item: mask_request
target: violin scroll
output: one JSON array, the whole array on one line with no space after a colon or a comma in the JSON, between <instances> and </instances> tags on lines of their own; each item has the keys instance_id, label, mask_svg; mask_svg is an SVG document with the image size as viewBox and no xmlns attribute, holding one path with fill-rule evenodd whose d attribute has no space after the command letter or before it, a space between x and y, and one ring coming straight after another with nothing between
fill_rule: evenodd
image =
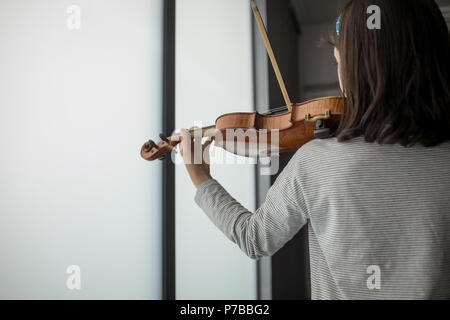
<instances>
[{"instance_id":1,"label":"violin scroll","mask_svg":"<svg viewBox=\"0 0 450 320\"><path fill-rule=\"evenodd\" d=\"M152 140L150 140L143 145L141 149L141 157L149 161L158 160L164 160L166 155L172 151L174 147L180 143L181 141L178 136L168 137L161 133L160 136L161 140L157 144Z\"/></svg>"}]
</instances>

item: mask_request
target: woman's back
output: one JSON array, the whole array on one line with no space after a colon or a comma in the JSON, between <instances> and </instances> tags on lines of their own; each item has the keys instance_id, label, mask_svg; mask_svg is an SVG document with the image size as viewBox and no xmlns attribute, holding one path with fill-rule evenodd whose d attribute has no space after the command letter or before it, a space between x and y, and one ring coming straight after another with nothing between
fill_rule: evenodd
<instances>
[{"instance_id":1,"label":"woman's back","mask_svg":"<svg viewBox=\"0 0 450 320\"><path fill-rule=\"evenodd\" d=\"M450 298L450 217L450 141L433 148L418 146L407 148L398 145L381 145L364 142L362 137L340 144L335 139L314 141L300 150L296 156L298 165L290 167L297 172L290 173L299 176L306 205L309 222L312 296L316 299L406 299L410 298L425 299Z\"/></svg>"}]
</instances>

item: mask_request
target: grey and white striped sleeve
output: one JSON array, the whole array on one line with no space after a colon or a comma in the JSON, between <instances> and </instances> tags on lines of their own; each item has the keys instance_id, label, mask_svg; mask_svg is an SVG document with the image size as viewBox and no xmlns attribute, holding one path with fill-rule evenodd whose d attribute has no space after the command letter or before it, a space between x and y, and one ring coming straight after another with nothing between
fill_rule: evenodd
<instances>
[{"instance_id":1,"label":"grey and white striped sleeve","mask_svg":"<svg viewBox=\"0 0 450 320\"><path fill-rule=\"evenodd\" d=\"M252 259L258 259L263 256L271 256L286 244L307 222L307 211L298 173L296 172L299 165L295 156L279 176L268 192L266 199L262 206L253 213L247 210L236 200L214 179L205 182L198 187L195 197L196 202L212 221L229 239L235 243Z\"/></svg>"}]
</instances>

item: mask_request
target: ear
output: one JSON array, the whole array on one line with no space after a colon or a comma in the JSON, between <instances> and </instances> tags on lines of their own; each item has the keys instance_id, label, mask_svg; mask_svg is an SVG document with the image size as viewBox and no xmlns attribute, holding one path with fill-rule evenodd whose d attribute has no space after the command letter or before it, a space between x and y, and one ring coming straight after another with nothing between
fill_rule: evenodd
<instances>
[{"instance_id":1,"label":"ear","mask_svg":"<svg viewBox=\"0 0 450 320\"><path fill-rule=\"evenodd\" d=\"M337 72L338 72L339 84L342 92L344 92L342 80L342 76L341 59L340 54L337 48L335 46L334 51L334 55L338 65Z\"/></svg>"},{"instance_id":2,"label":"ear","mask_svg":"<svg viewBox=\"0 0 450 320\"><path fill-rule=\"evenodd\" d=\"M337 62L340 63L340 55L338 50L337 47L334 47L334 56Z\"/></svg>"}]
</instances>

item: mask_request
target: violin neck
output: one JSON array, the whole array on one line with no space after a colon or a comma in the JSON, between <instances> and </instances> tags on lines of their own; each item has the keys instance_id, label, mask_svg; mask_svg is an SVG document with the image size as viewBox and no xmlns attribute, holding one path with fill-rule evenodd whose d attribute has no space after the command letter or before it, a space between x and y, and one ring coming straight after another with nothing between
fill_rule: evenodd
<instances>
[{"instance_id":1,"label":"violin neck","mask_svg":"<svg viewBox=\"0 0 450 320\"><path fill-rule=\"evenodd\" d=\"M201 133L202 138L208 130L210 130L215 129L215 125L211 125L213 126L209 126L201 128L197 128L189 130L189 133L192 135L198 134L198 132L202 132Z\"/></svg>"},{"instance_id":2,"label":"violin neck","mask_svg":"<svg viewBox=\"0 0 450 320\"><path fill-rule=\"evenodd\" d=\"M207 131L215 129L215 125L211 125L213 126L209 126L201 128L197 128L188 130L189 133L193 136L200 136L199 132L201 132L201 137L204 137ZM179 134L177 134L171 137L171 138L176 140L181 139L182 136Z\"/></svg>"}]
</instances>

